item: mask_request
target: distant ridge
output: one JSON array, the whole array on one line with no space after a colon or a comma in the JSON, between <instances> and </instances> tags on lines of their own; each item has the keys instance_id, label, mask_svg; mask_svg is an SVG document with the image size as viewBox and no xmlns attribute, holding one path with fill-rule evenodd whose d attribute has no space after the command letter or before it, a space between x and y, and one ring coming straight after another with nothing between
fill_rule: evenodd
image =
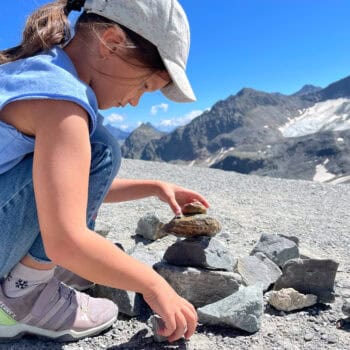
<instances>
[{"instance_id":1,"label":"distant ridge","mask_svg":"<svg viewBox=\"0 0 350 350\"><path fill-rule=\"evenodd\" d=\"M126 158L134 158L138 159L142 157L142 153L145 147L150 141L159 139L167 133L162 132L158 130L150 123L143 123L131 133L125 141L122 147L122 156Z\"/></svg>"},{"instance_id":2,"label":"distant ridge","mask_svg":"<svg viewBox=\"0 0 350 350\"><path fill-rule=\"evenodd\" d=\"M215 103L210 110L206 111L186 125L178 128L168 134L163 135L150 126L142 133L129 136L126 141L125 155L129 158L133 158L211 167L243 173L270 176L322 181L318 171L324 172L324 181L329 181L350 175L350 145L348 141L350 125L350 76L333 83L323 89L312 85L305 85L298 91L291 95L276 93L268 93L245 87L237 93ZM283 130L289 129L293 125L292 137L285 135ZM301 122L305 123L297 128ZM321 125L314 125L317 121Z\"/></svg>"}]
</instances>

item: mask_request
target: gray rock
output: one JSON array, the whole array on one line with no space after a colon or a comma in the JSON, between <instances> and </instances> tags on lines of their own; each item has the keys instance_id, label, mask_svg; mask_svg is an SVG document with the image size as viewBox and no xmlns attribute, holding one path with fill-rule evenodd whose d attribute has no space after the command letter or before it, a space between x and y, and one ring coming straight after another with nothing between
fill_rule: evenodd
<instances>
[{"instance_id":1,"label":"gray rock","mask_svg":"<svg viewBox=\"0 0 350 350\"><path fill-rule=\"evenodd\" d=\"M350 317L350 301L349 299L345 299L343 302L342 308L342 312L345 313L343 314Z\"/></svg>"},{"instance_id":2,"label":"gray rock","mask_svg":"<svg viewBox=\"0 0 350 350\"><path fill-rule=\"evenodd\" d=\"M278 310L285 311L290 311L302 309L313 305L317 303L317 296L312 294L305 295L301 293L292 288L286 288L278 291L272 291L269 295L268 301L270 305L271 305Z\"/></svg>"},{"instance_id":3,"label":"gray rock","mask_svg":"<svg viewBox=\"0 0 350 350\"><path fill-rule=\"evenodd\" d=\"M154 265L154 269L167 280L170 285L174 288L177 293L189 301L196 307L200 307L217 301L237 291L241 282L241 277L237 273L231 272L210 270L188 267L181 267L168 264L164 262L161 262Z\"/></svg>"},{"instance_id":4,"label":"gray rock","mask_svg":"<svg viewBox=\"0 0 350 350\"><path fill-rule=\"evenodd\" d=\"M149 312L149 308L143 298L141 294L130 291L120 290L122 289L113 288L101 285L95 285L93 292L93 296L96 297L107 298L115 302L118 306L119 312L125 314L129 316L138 316L143 315Z\"/></svg>"},{"instance_id":5,"label":"gray rock","mask_svg":"<svg viewBox=\"0 0 350 350\"><path fill-rule=\"evenodd\" d=\"M147 265L152 267L153 265L162 260L162 257L164 253L164 251L157 251L153 249L153 250L149 248L142 243L139 243L131 249L128 253L134 258L139 261Z\"/></svg>"},{"instance_id":6,"label":"gray rock","mask_svg":"<svg viewBox=\"0 0 350 350\"><path fill-rule=\"evenodd\" d=\"M150 317L149 321L151 325L152 331L153 329L153 337L156 342L165 342L167 341L167 337L162 336L158 334L159 329L163 328L164 326L164 322L160 316L155 314Z\"/></svg>"},{"instance_id":7,"label":"gray rock","mask_svg":"<svg viewBox=\"0 0 350 350\"><path fill-rule=\"evenodd\" d=\"M101 235L101 236L106 237L110 231L111 230L111 226L107 224L102 221L98 220L96 220L95 225L94 231Z\"/></svg>"},{"instance_id":8,"label":"gray rock","mask_svg":"<svg viewBox=\"0 0 350 350\"><path fill-rule=\"evenodd\" d=\"M163 237L167 235L168 234L164 231L162 229L164 225L160 220L157 214L153 213L146 213L144 216L139 219L135 233L147 239L152 240L156 240Z\"/></svg>"},{"instance_id":9,"label":"gray rock","mask_svg":"<svg viewBox=\"0 0 350 350\"><path fill-rule=\"evenodd\" d=\"M260 285L256 286L240 287L238 291L223 299L211 304L198 309L199 322L211 325L222 325L234 327L251 333L257 332L260 328L261 324L261 319L263 312L263 292Z\"/></svg>"},{"instance_id":10,"label":"gray rock","mask_svg":"<svg viewBox=\"0 0 350 350\"><path fill-rule=\"evenodd\" d=\"M265 291L269 288L271 284L275 283L278 278L282 275L281 269L271 260L265 255L262 253L258 252L252 256L248 256L238 259L237 271L242 277L243 281L245 285L253 285L259 282L263 284L263 290Z\"/></svg>"},{"instance_id":11,"label":"gray rock","mask_svg":"<svg viewBox=\"0 0 350 350\"><path fill-rule=\"evenodd\" d=\"M337 270L339 264L333 260L327 259L318 260L316 259L294 259L287 262L283 267L283 274L276 282L273 289L278 290L284 288L292 288L304 294L313 294L318 296L318 302L326 303L334 301L334 282Z\"/></svg>"},{"instance_id":12,"label":"gray rock","mask_svg":"<svg viewBox=\"0 0 350 350\"><path fill-rule=\"evenodd\" d=\"M294 240L281 235L273 234L262 234L259 241L253 249L250 255L255 255L258 251L264 254L276 264L281 267L290 259L299 258L299 252L298 247Z\"/></svg>"},{"instance_id":13,"label":"gray rock","mask_svg":"<svg viewBox=\"0 0 350 350\"><path fill-rule=\"evenodd\" d=\"M225 245L215 238L211 238L206 236L201 236L193 238L187 238L176 242L167 249L163 258L170 264L180 266L197 267L215 270L220 270L233 271L237 261L225 246Z\"/></svg>"}]
</instances>

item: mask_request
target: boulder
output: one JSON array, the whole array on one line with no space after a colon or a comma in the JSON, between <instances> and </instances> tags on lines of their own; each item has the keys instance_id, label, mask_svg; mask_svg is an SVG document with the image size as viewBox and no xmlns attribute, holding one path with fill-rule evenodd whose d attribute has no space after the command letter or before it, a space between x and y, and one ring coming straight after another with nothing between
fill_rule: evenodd
<instances>
[{"instance_id":1,"label":"boulder","mask_svg":"<svg viewBox=\"0 0 350 350\"><path fill-rule=\"evenodd\" d=\"M164 225L163 230L168 233L173 234L176 236L181 237L208 236L212 237L216 235L221 230L221 226L219 222L214 218L208 216L204 214L198 214L200 215L184 216L178 217L174 217L171 221Z\"/></svg>"},{"instance_id":2,"label":"boulder","mask_svg":"<svg viewBox=\"0 0 350 350\"><path fill-rule=\"evenodd\" d=\"M221 241L215 238L211 238L206 236L201 236L197 237L192 237L177 241L167 249L164 255L164 259L170 264L180 266L198 267L207 269L233 271L237 261Z\"/></svg>"},{"instance_id":3,"label":"boulder","mask_svg":"<svg viewBox=\"0 0 350 350\"><path fill-rule=\"evenodd\" d=\"M211 325L221 325L236 328L252 333L256 332L260 329L263 312L263 292L260 285L253 285L255 286L244 287L240 287L238 291L225 298L206 306L199 308L197 311L200 323Z\"/></svg>"},{"instance_id":4,"label":"boulder","mask_svg":"<svg viewBox=\"0 0 350 350\"><path fill-rule=\"evenodd\" d=\"M142 236L145 238L153 241L163 237L167 235L168 234L164 231L162 229L164 225L160 220L158 216L154 213L146 213L144 216L139 219L135 233L138 235Z\"/></svg>"},{"instance_id":5,"label":"boulder","mask_svg":"<svg viewBox=\"0 0 350 350\"><path fill-rule=\"evenodd\" d=\"M282 272L280 268L264 254L259 252L252 256L248 256L238 259L237 271L242 277L244 285L253 285L260 282L262 285L264 291L268 290L271 284L275 283L282 274Z\"/></svg>"},{"instance_id":6,"label":"boulder","mask_svg":"<svg viewBox=\"0 0 350 350\"><path fill-rule=\"evenodd\" d=\"M262 234L259 241L253 249L250 255L255 255L258 251L264 254L271 260L276 264L281 267L289 260L292 259L299 258L299 252L298 247L294 240L285 236L274 234Z\"/></svg>"},{"instance_id":7,"label":"boulder","mask_svg":"<svg viewBox=\"0 0 350 350\"><path fill-rule=\"evenodd\" d=\"M101 298L107 298L115 302L118 306L119 312L126 315L131 316L138 316L147 314L151 311L147 304L144 300L141 294L131 291L127 291L115 288L113 288L101 285L95 285L93 292L93 296Z\"/></svg>"},{"instance_id":8,"label":"boulder","mask_svg":"<svg viewBox=\"0 0 350 350\"><path fill-rule=\"evenodd\" d=\"M334 283L337 270L339 264L333 260L329 259L294 259L286 262L286 263L283 267L283 274L276 282L274 286L274 290L279 290L285 288L293 288L303 294L315 294L318 298L318 302L321 302L325 303L334 301Z\"/></svg>"},{"instance_id":9,"label":"boulder","mask_svg":"<svg viewBox=\"0 0 350 350\"><path fill-rule=\"evenodd\" d=\"M174 288L177 293L186 299L196 307L200 307L214 302L226 297L238 290L239 286L241 283L241 277L237 273L231 272L210 270L188 267L181 267L168 264L164 262L159 262L153 266L156 271L167 280L168 283Z\"/></svg>"},{"instance_id":10,"label":"boulder","mask_svg":"<svg viewBox=\"0 0 350 350\"><path fill-rule=\"evenodd\" d=\"M302 309L313 305L317 303L317 296L312 294L307 294L305 295L299 292L292 288L286 288L278 291L272 291L269 293L268 300L269 304L278 310L285 311L290 311Z\"/></svg>"}]
</instances>

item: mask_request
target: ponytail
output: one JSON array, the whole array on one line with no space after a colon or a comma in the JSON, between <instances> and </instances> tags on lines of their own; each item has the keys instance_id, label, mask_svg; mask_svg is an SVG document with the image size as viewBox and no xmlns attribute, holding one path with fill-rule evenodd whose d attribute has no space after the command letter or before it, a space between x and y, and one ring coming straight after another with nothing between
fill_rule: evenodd
<instances>
[{"instance_id":1,"label":"ponytail","mask_svg":"<svg viewBox=\"0 0 350 350\"><path fill-rule=\"evenodd\" d=\"M71 35L69 23L67 16L67 0L57 0L39 8L38 10L28 17L22 36L22 42L18 46L1 51L0 52L0 64L11 62L23 58L32 56L43 50L51 49L53 46L62 44L66 41L69 40Z\"/></svg>"}]
</instances>

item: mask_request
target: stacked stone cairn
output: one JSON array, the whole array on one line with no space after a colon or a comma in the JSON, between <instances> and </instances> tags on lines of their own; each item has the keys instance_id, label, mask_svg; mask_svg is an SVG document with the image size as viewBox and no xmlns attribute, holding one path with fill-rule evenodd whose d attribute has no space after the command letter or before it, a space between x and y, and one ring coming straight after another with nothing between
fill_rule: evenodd
<instances>
[{"instance_id":1,"label":"stacked stone cairn","mask_svg":"<svg viewBox=\"0 0 350 350\"><path fill-rule=\"evenodd\" d=\"M230 327L250 333L256 333L260 328L264 310L264 299L267 303L266 309L270 307L285 312L302 309L318 303L331 303L334 299L334 284L338 263L330 259L313 258L299 253L299 242L297 238L278 234L262 234L249 256L235 257L222 242L214 236L221 231L221 225L216 219L207 215L206 208L196 201L185 206L182 217L176 217L166 224L162 223L156 213L148 213L139 220L136 233L151 241L160 239L170 234L177 236L177 241L166 249L164 254L156 253L143 244L138 244L128 253L135 258L153 267L178 293L196 307L200 324ZM155 340L160 341L166 340L157 335L157 330L162 321L158 315L153 315L140 294L97 285L94 291L95 296L107 297L115 301L121 313L131 316L139 316L148 319L153 328ZM350 312L346 308L346 314Z\"/></svg>"}]
</instances>

